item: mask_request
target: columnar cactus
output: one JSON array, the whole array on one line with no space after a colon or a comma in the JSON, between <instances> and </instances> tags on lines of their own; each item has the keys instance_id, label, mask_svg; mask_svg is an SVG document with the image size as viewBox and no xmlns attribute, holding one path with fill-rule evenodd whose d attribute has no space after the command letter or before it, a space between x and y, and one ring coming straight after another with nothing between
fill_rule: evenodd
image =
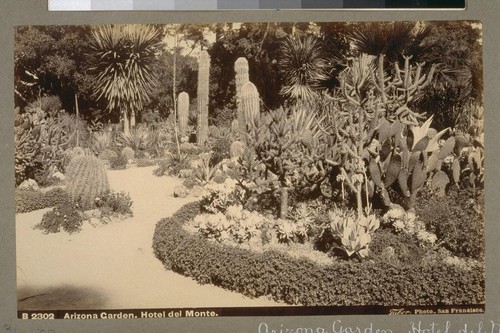
<instances>
[{"instance_id":1,"label":"columnar cactus","mask_svg":"<svg viewBox=\"0 0 500 333\"><path fill-rule=\"evenodd\" d=\"M236 92L237 108L237 118L239 125L240 136L243 140L246 134L246 130L245 117L244 113L241 107L241 91L245 83L249 82L249 67L247 59L243 57L241 57L236 60L235 65Z\"/></svg>"},{"instance_id":2,"label":"columnar cactus","mask_svg":"<svg viewBox=\"0 0 500 333\"><path fill-rule=\"evenodd\" d=\"M260 113L260 107L259 103L260 99L257 89L253 83L249 82L243 85L241 92L241 106L245 121L243 125L252 122L259 119Z\"/></svg>"},{"instance_id":3,"label":"columnar cactus","mask_svg":"<svg viewBox=\"0 0 500 333\"><path fill-rule=\"evenodd\" d=\"M80 204L83 209L90 209L95 207L95 201L97 197L109 190L109 185L105 166L98 158L93 155L78 155L71 160L68 166L66 176L66 182L67 190L73 202Z\"/></svg>"},{"instance_id":4,"label":"columnar cactus","mask_svg":"<svg viewBox=\"0 0 500 333\"><path fill-rule=\"evenodd\" d=\"M181 92L178 97L178 114L179 132L181 137L182 137L186 136L187 132L188 121L189 113L189 94L185 92Z\"/></svg>"},{"instance_id":5,"label":"columnar cactus","mask_svg":"<svg viewBox=\"0 0 500 333\"><path fill-rule=\"evenodd\" d=\"M208 139L208 113L209 79L210 58L209 55L205 50L200 53L199 60L198 85L197 92L198 112L197 141L198 145L202 145L206 143Z\"/></svg>"}]
</instances>

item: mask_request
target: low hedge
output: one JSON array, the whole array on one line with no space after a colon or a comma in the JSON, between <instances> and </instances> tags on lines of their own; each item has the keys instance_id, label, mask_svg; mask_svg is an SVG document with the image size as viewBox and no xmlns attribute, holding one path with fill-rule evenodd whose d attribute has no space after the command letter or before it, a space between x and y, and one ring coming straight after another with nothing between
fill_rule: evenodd
<instances>
[{"instance_id":1,"label":"low hedge","mask_svg":"<svg viewBox=\"0 0 500 333\"><path fill-rule=\"evenodd\" d=\"M22 190L16 189L15 196L16 194L16 213L25 213L41 209L55 206L63 202L68 196L65 190L61 188L57 187L52 189L45 192L41 191L26 190Z\"/></svg>"},{"instance_id":2,"label":"low hedge","mask_svg":"<svg viewBox=\"0 0 500 333\"><path fill-rule=\"evenodd\" d=\"M203 284L208 283L252 297L269 296L276 301L307 306L312 305L335 306L376 305L396 306L462 304L483 304L485 288L484 273L482 268L467 270L441 263L418 264L414 263L392 263L376 260L369 260L360 262L346 261L332 261L331 265L320 265L307 259L295 259L283 253L272 251L258 253L209 241L198 235L193 235L182 229L182 224L200 213L199 203L191 203L186 205L170 218L163 219L157 224L153 240L153 248L156 256L167 268L183 275L191 277Z\"/></svg>"}]
</instances>

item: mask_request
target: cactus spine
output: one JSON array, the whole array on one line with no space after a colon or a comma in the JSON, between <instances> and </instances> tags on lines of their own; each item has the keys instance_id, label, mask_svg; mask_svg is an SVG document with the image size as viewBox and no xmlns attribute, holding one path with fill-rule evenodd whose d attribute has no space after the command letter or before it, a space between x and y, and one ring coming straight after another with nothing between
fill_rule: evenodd
<instances>
[{"instance_id":1,"label":"cactus spine","mask_svg":"<svg viewBox=\"0 0 500 333\"><path fill-rule=\"evenodd\" d=\"M109 190L109 185L105 166L98 158L93 155L77 155L70 162L67 169L66 180L67 190L73 202L80 204L83 209L90 209L95 207L95 199L105 192Z\"/></svg>"},{"instance_id":2,"label":"cactus spine","mask_svg":"<svg viewBox=\"0 0 500 333\"><path fill-rule=\"evenodd\" d=\"M243 141L246 134L246 130L245 115L242 109L241 100L241 92L243 87L249 80L249 67L247 59L243 57L241 57L236 60L235 65L236 92L237 108L237 118L239 126L240 137Z\"/></svg>"},{"instance_id":3,"label":"cactus spine","mask_svg":"<svg viewBox=\"0 0 500 333\"><path fill-rule=\"evenodd\" d=\"M250 82L248 82L243 85L241 92L241 106L245 121L244 123L245 127L247 123L252 123L259 120L260 112L259 100L260 100L259 94L254 84Z\"/></svg>"},{"instance_id":4,"label":"cactus spine","mask_svg":"<svg viewBox=\"0 0 500 333\"><path fill-rule=\"evenodd\" d=\"M185 92L181 92L178 97L178 114L179 132L181 137L182 137L186 136L187 132L188 121L189 113L189 97L188 93Z\"/></svg>"},{"instance_id":5,"label":"cactus spine","mask_svg":"<svg viewBox=\"0 0 500 333\"><path fill-rule=\"evenodd\" d=\"M203 145L207 142L208 138L208 109L209 87L209 77L210 59L209 54L205 51L201 51L199 58L198 85L197 90L198 113L197 136L197 141L198 145Z\"/></svg>"}]
</instances>

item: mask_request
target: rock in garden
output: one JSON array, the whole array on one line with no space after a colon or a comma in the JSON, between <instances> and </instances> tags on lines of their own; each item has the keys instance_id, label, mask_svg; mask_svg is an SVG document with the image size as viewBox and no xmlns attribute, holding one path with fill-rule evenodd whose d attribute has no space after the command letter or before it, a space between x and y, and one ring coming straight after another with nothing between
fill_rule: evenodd
<instances>
[{"instance_id":1,"label":"rock in garden","mask_svg":"<svg viewBox=\"0 0 500 333\"><path fill-rule=\"evenodd\" d=\"M181 185L174 187L174 197L185 198L187 196L187 192L188 192L186 187L182 185Z\"/></svg>"},{"instance_id":2,"label":"rock in garden","mask_svg":"<svg viewBox=\"0 0 500 333\"><path fill-rule=\"evenodd\" d=\"M205 193L205 189L203 187L196 185L192 187L191 194L194 197L202 197Z\"/></svg>"},{"instance_id":3,"label":"rock in garden","mask_svg":"<svg viewBox=\"0 0 500 333\"><path fill-rule=\"evenodd\" d=\"M27 190L39 191L39 186L35 180L31 179L27 179L21 183L18 187L18 189Z\"/></svg>"}]
</instances>

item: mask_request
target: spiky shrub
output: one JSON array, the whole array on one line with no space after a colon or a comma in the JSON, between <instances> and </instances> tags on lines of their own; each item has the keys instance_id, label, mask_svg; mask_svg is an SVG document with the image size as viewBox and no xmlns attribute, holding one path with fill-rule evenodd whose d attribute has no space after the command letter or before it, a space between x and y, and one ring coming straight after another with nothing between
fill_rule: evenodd
<instances>
[{"instance_id":1,"label":"spiky shrub","mask_svg":"<svg viewBox=\"0 0 500 333\"><path fill-rule=\"evenodd\" d=\"M186 136L187 132L189 115L189 94L185 92L181 92L178 97L178 113L179 131L180 137L182 137Z\"/></svg>"},{"instance_id":2,"label":"spiky shrub","mask_svg":"<svg viewBox=\"0 0 500 333\"><path fill-rule=\"evenodd\" d=\"M245 115L241 107L241 91L245 83L249 82L249 67L247 59L243 57L241 57L236 60L235 65L235 69L236 89L237 111L237 117L240 135L241 139L245 136L246 132L245 119Z\"/></svg>"},{"instance_id":3,"label":"spiky shrub","mask_svg":"<svg viewBox=\"0 0 500 333\"><path fill-rule=\"evenodd\" d=\"M197 141L198 145L203 145L207 142L208 138L208 110L209 88L209 79L210 59L209 54L205 51L200 52L199 61L198 84L197 91L198 113L197 136Z\"/></svg>"},{"instance_id":4,"label":"spiky shrub","mask_svg":"<svg viewBox=\"0 0 500 333\"><path fill-rule=\"evenodd\" d=\"M79 155L72 159L67 169L66 179L67 190L72 201L79 204L84 209L90 209L95 207L95 201L97 197L109 190L109 185L105 165L97 157L88 155Z\"/></svg>"},{"instance_id":5,"label":"spiky shrub","mask_svg":"<svg viewBox=\"0 0 500 333\"><path fill-rule=\"evenodd\" d=\"M113 146L113 141L112 132L111 132L107 130L102 130L98 132L94 132L92 135L91 144L91 148L94 153L98 155L103 152L109 149Z\"/></svg>"}]
</instances>

